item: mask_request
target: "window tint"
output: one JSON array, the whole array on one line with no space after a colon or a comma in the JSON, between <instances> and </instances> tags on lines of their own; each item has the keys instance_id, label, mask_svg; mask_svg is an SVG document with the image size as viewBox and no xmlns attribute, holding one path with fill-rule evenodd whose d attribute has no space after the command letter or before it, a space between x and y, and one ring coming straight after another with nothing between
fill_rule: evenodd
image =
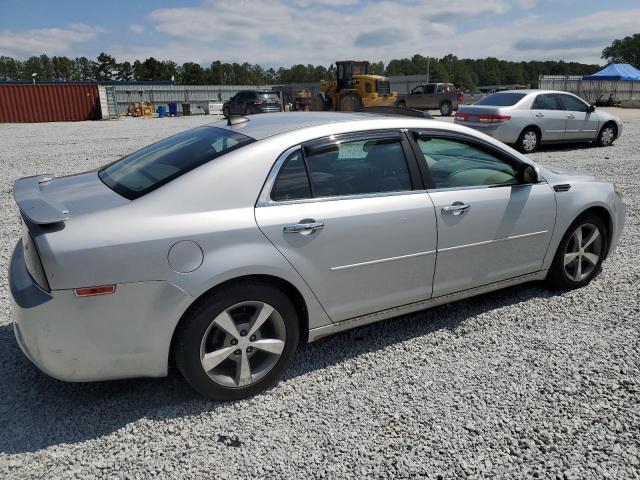
<instances>
[{"instance_id":1,"label":"window tint","mask_svg":"<svg viewBox=\"0 0 640 480\"><path fill-rule=\"evenodd\" d=\"M271 192L271 199L275 201L297 200L311 197L311 191L302 153L298 150L290 155L284 163L278 174Z\"/></svg>"},{"instance_id":2,"label":"window tint","mask_svg":"<svg viewBox=\"0 0 640 480\"><path fill-rule=\"evenodd\" d=\"M524 93L519 93L501 92L489 95L474 104L477 105L504 106L510 106L514 105L527 95Z\"/></svg>"},{"instance_id":3,"label":"window tint","mask_svg":"<svg viewBox=\"0 0 640 480\"><path fill-rule=\"evenodd\" d=\"M587 112L587 105L581 100L571 95L561 94L560 96L565 110L570 111Z\"/></svg>"},{"instance_id":4,"label":"window tint","mask_svg":"<svg viewBox=\"0 0 640 480\"><path fill-rule=\"evenodd\" d=\"M532 105L532 109L555 110L562 110L556 95L552 94L543 94L537 96Z\"/></svg>"},{"instance_id":5,"label":"window tint","mask_svg":"<svg viewBox=\"0 0 640 480\"><path fill-rule=\"evenodd\" d=\"M411 190L411 182L406 162L399 139L371 139L346 142L309 152L307 156L307 160L315 197L348 195Z\"/></svg>"},{"instance_id":6,"label":"window tint","mask_svg":"<svg viewBox=\"0 0 640 480\"><path fill-rule=\"evenodd\" d=\"M254 141L252 138L225 129L210 127L200 127L173 136L148 146L105 167L99 171L99 176L106 185L126 198L135 199L185 173L224 154Z\"/></svg>"},{"instance_id":7,"label":"window tint","mask_svg":"<svg viewBox=\"0 0 640 480\"><path fill-rule=\"evenodd\" d=\"M435 91L435 85L431 84L432 85L425 85L424 88L424 93L429 94L433 94Z\"/></svg>"},{"instance_id":8,"label":"window tint","mask_svg":"<svg viewBox=\"0 0 640 480\"><path fill-rule=\"evenodd\" d=\"M422 94L423 92L423 87L421 86L416 86L411 92L411 94Z\"/></svg>"},{"instance_id":9,"label":"window tint","mask_svg":"<svg viewBox=\"0 0 640 480\"><path fill-rule=\"evenodd\" d=\"M419 138L418 143L428 166L436 188L470 187L475 186L518 184L517 169L507 163L480 149L457 141L433 138Z\"/></svg>"}]
</instances>

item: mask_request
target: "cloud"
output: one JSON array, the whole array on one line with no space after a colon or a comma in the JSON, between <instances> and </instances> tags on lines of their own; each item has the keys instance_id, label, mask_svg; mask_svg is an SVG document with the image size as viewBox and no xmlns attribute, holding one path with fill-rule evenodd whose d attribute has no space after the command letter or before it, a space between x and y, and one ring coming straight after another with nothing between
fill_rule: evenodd
<instances>
[{"instance_id":1,"label":"cloud","mask_svg":"<svg viewBox=\"0 0 640 480\"><path fill-rule=\"evenodd\" d=\"M4 55L16 57L22 57L46 53L50 55L62 55L69 54L74 47L93 40L106 31L101 27L88 25L80 23L72 23L66 28L31 29L22 31L8 30L0 30L0 55Z\"/></svg>"},{"instance_id":2,"label":"cloud","mask_svg":"<svg viewBox=\"0 0 640 480\"><path fill-rule=\"evenodd\" d=\"M353 44L357 47L373 47L397 44L402 42L408 39L410 35L406 32L398 29L379 29L359 34L354 40Z\"/></svg>"},{"instance_id":3,"label":"cloud","mask_svg":"<svg viewBox=\"0 0 640 480\"><path fill-rule=\"evenodd\" d=\"M144 32L145 30L145 26L141 24L131 24L129 27L129 31L133 33L140 34Z\"/></svg>"}]
</instances>

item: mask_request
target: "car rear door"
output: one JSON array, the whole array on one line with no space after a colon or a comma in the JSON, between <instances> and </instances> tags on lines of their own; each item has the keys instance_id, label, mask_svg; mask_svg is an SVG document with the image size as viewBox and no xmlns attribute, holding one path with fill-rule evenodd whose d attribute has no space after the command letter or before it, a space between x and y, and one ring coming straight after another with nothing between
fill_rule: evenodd
<instances>
[{"instance_id":1,"label":"car rear door","mask_svg":"<svg viewBox=\"0 0 640 480\"><path fill-rule=\"evenodd\" d=\"M255 210L257 223L264 234L287 259L308 284L333 321L339 321L430 298L434 270L437 235L433 205L424 188L407 139L402 133L386 131L329 138L291 149L282 155L270 175Z\"/></svg>"},{"instance_id":2,"label":"car rear door","mask_svg":"<svg viewBox=\"0 0 640 480\"><path fill-rule=\"evenodd\" d=\"M523 174L522 165L491 147L463 135L450 135L433 132L416 132L416 153L421 155L430 197L434 205L438 227L437 259L433 287L433 296L435 297L539 271L548 248L555 222L556 208L554 192L547 183L529 183Z\"/></svg>"},{"instance_id":3,"label":"car rear door","mask_svg":"<svg viewBox=\"0 0 640 480\"><path fill-rule=\"evenodd\" d=\"M556 141L564 139L567 122L567 115L562 106L556 94L538 94L532 104L530 112L534 122L542 130L542 141Z\"/></svg>"},{"instance_id":4,"label":"car rear door","mask_svg":"<svg viewBox=\"0 0 640 480\"><path fill-rule=\"evenodd\" d=\"M588 111L590 106L577 97L567 94L560 94L558 95L563 106L565 115L567 120L567 124L565 132L565 139L570 140L595 140L599 126L599 122L597 116Z\"/></svg>"}]
</instances>

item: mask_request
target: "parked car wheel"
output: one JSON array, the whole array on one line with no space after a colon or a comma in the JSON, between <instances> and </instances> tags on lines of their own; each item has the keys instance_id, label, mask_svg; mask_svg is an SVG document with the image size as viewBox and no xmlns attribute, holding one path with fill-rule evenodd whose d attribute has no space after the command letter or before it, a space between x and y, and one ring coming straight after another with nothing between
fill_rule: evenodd
<instances>
[{"instance_id":1,"label":"parked car wheel","mask_svg":"<svg viewBox=\"0 0 640 480\"><path fill-rule=\"evenodd\" d=\"M224 108L223 106L223 115L225 118L229 118L231 114L230 115L230 111L229 107L225 106Z\"/></svg>"},{"instance_id":2,"label":"parked car wheel","mask_svg":"<svg viewBox=\"0 0 640 480\"><path fill-rule=\"evenodd\" d=\"M525 153L531 153L536 151L538 147L540 142L540 137L539 132L536 128L530 127L526 127L521 133L516 143L516 147L520 152Z\"/></svg>"},{"instance_id":3,"label":"parked car wheel","mask_svg":"<svg viewBox=\"0 0 640 480\"><path fill-rule=\"evenodd\" d=\"M405 101L399 101L397 105L400 108L407 108L406 103Z\"/></svg>"},{"instance_id":4,"label":"parked car wheel","mask_svg":"<svg viewBox=\"0 0 640 480\"><path fill-rule=\"evenodd\" d=\"M250 397L264 390L274 383L290 363L297 346L299 337L299 321L294 306L285 294L271 285L258 283L243 283L219 290L207 297L189 313L178 331L175 346L176 364L188 383L201 394L214 400L232 400Z\"/></svg>"},{"instance_id":5,"label":"parked car wheel","mask_svg":"<svg viewBox=\"0 0 640 480\"><path fill-rule=\"evenodd\" d=\"M569 227L558 248L547 278L552 285L558 288L567 290L581 287L589 283L598 272L606 254L608 246L608 240L606 228L602 220L595 214L588 213L581 216Z\"/></svg>"},{"instance_id":6,"label":"parked car wheel","mask_svg":"<svg viewBox=\"0 0 640 480\"><path fill-rule=\"evenodd\" d=\"M251 108L252 107L246 106L245 107L243 113L243 115L252 115L250 114L254 113Z\"/></svg>"},{"instance_id":7,"label":"parked car wheel","mask_svg":"<svg viewBox=\"0 0 640 480\"><path fill-rule=\"evenodd\" d=\"M324 100L320 95L316 95L311 98L311 102L310 106L312 111L325 111L329 109L327 104Z\"/></svg>"},{"instance_id":8,"label":"parked car wheel","mask_svg":"<svg viewBox=\"0 0 640 480\"><path fill-rule=\"evenodd\" d=\"M439 108L441 116L450 116L452 113L452 106L450 102L446 101L441 103Z\"/></svg>"},{"instance_id":9,"label":"parked car wheel","mask_svg":"<svg viewBox=\"0 0 640 480\"><path fill-rule=\"evenodd\" d=\"M359 96L353 95L348 95L341 99L340 106L341 111L348 112L359 111L362 107L362 101Z\"/></svg>"},{"instance_id":10,"label":"parked car wheel","mask_svg":"<svg viewBox=\"0 0 640 480\"><path fill-rule=\"evenodd\" d=\"M616 126L612 123L608 123L603 126L598 135L596 142L597 145L603 147L612 145L615 140L617 136L617 130Z\"/></svg>"}]
</instances>

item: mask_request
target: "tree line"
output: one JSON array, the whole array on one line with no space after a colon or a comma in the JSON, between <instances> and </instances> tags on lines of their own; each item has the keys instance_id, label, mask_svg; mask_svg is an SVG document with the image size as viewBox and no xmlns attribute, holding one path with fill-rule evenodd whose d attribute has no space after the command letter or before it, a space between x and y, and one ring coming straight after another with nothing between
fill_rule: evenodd
<instances>
[{"instance_id":1,"label":"tree line","mask_svg":"<svg viewBox=\"0 0 640 480\"><path fill-rule=\"evenodd\" d=\"M21 60L6 56L0 56L0 81L31 81L35 72L37 81L108 81L112 80L129 81L172 81L182 85L219 84L238 85L262 85L316 82L335 78L335 66L297 64L290 67L270 68L266 69L260 65L247 63L224 63L216 59L208 67L190 61L181 65L169 60L161 61L152 57L142 60L117 62L114 57L102 52L94 61L84 57L49 56L45 54ZM482 85L515 84L537 86L538 74L573 75L592 74L601 69L601 65L559 61L506 61L491 57L482 59L460 59L452 54L439 58L430 58L417 54L410 58L394 59L387 64L380 62L371 62L372 73L390 76L428 74L431 82L450 82L461 88L472 89ZM603 58L609 61L634 63L640 56L640 33L621 40L616 40L603 51Z\"/></svg>"}]
</instances>

